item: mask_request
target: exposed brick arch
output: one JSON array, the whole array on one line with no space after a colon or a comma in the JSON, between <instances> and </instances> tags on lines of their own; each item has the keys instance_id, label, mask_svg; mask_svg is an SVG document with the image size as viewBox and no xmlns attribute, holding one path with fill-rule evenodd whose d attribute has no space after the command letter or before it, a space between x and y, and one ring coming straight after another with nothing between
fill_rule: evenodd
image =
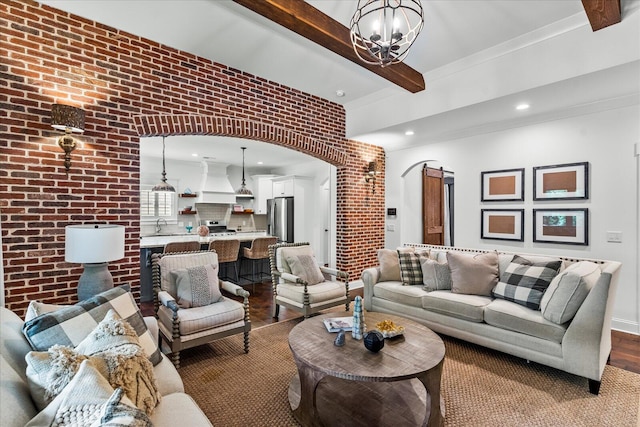
<instances>
[{"instance_id":1,"label":"exposed brick arch","mask_svg":"<svg viewBox=\"0 0 640 427\"><path fill-rule=\"evenodd\" d=\"M327 144L289 129L262 122L221 116L183 115L142 115L134 117L134 124L139 136L182 135L215 135L246 138L264 142L271 143L302 152L336 166L341 166L345 165L347 157L346 153Z\"/></svg>"}]
</instances>

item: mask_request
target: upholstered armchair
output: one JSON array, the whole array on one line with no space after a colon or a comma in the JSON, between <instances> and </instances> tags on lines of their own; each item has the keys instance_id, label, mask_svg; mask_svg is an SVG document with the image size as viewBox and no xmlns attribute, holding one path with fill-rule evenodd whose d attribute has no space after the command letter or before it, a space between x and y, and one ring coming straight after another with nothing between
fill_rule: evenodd
<instances>
[{"instance_id":1,"label":"upholstered armchair","mask_svg":"<svg viewBox=\"0 0 640 427\"><path fill-rule=\"evenodd\" d=\"M344 304L347 312L350 304L348 278L348 274L339 270L318 265L311 247L308 242L300 243L282 243L269 246L269 257L273 287L273 317L278 318L280 305L301 312L305 318L311 314L324 309Z\"/></svg>"},{"instance_id":2,"label":"upholstered armchair","mask_svg":"<svg viewBox=\"0 0 640 427\"><path fill-rule=\"evenodd\" d=\"M205 344L220 338L240 333L244 333L244 350L246 354L249 350L249 333L251 326L249 311L249 292L238 285L218 279L218 257L214 251L199 251L174 254L152 254L152 274L156 311L159 329L159 345L162 349L163 340L170 349L172 362L179 369L181 350ZM243 299L242 303L222 295L221 289Z\"/></svg>"}]
</instances>

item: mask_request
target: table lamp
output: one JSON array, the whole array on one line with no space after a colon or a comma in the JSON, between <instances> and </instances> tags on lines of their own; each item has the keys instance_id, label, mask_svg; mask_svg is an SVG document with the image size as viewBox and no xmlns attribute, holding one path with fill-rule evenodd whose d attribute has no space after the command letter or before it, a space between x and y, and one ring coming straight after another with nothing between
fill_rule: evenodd
<instances>
[{"instance_id":1,"label":"table lamp","mask_svg":"<svg viewBox=\"0 0 640 427\"><path fill-rule=\"evenodd\" d=\"M79 300L84 300L113 287L113 279L108 269L107 262L124 258L125 227L120 225L102 224L87 224L83 225L70 225L65 227L65 262L80 263L84 264L84 270L78 282L77 294Z\"/></svg>"}]
</instances>

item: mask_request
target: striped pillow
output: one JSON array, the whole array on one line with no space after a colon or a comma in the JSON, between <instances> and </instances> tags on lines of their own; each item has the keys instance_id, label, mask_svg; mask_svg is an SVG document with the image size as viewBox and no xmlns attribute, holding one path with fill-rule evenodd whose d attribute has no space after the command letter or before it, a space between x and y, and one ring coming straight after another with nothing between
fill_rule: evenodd
<instances>
[{"instance_id":1,"label":"striped pillow","mask_svg":"<svg viewBox=\"0 0 640 427\"><path fill-rule=\"evenodd\" d=\"M147 328L142 315L132 295L128 290L128 286L119 286L103 292L89 299L81 301L74 305L65 307L55 311L43 314L25 322L23 326L23 333L34 351L46 351L55 344L66 345L74 348L88 336L102 320L110 309L114 310L120 317L128 322L135 330L141 346L155 367L162 359L161 354L151 333Z\"/></svg>"},{"instance_id":2,"label":"striped pillow","mask_svg":"<svg viewBox=\"0 0 640 427\"><path fill-rule=\"evenodd\" d=\"M522 257L515 255L502 276L505 281L500 281L494 288L492 292L494 297L504 299L524 306L534 310L539 310L542 297L545 291L553 279L557 274L562 264L562 260L535 263Z\"/></svg>"}]
</instances>

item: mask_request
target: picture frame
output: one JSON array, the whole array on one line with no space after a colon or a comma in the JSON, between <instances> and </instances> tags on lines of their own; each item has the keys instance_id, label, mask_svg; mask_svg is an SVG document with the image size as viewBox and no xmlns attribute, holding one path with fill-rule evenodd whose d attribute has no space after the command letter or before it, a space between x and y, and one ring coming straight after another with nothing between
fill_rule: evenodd
<instances>
[{"instance_id":1,"label":"picture frame","mask_svg":"<svg viewBox=\"0 0 640 427\"><path fill-rule=\"evenodd\" d=\"M587 246L589 244L588 233L589 212L587 208L563 208L559 209L533 209L533 242L551 243L555 243Z\"/></svg>"},{"instance_id":2,"label":"picture frame","mask_svg":"<svg viewBox=\"0 0 640 427\"><path fill-rule=\"evenodd\" d=\"M524 201L524 168L510 169L489 171L481 172L481 202L502 201Z\"/></svg>"},{"instance_id":3,"label":"picture frame","mask_svg":"<svg viewBox=\"0 0 640 427\"><path fill-rule=\"evenodd\" d=\"M507 240L512 241L524 241L524 209L481 209L481 239Z\"/></svg>"},{"instance_id":4,"label":"picture frame","mask_svg":"<svg viewBox=\"0 0 640 427\"><path fill-rule=\"evenodd\" d=\"M545 166L533 167L533 196L534 201L547 200L585 200L589 198L589 162L581 162L577 163L573 163Z\"/></svg>"}]
</instances>

